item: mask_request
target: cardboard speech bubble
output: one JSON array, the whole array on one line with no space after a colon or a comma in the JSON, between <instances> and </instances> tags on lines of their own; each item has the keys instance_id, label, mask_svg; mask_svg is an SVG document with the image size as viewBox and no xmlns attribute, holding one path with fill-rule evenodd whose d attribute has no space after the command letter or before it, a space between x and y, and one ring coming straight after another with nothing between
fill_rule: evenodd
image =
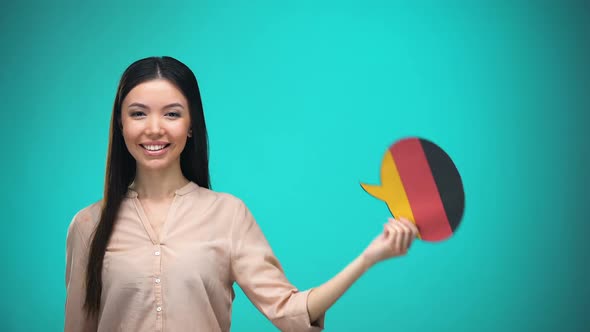
<instances>
[{"instance_id":1,"label":"cardboard speech bubble","mask_svg":"<svg viewBox=\"0 0 590 332\"><path fill-rule=\"evenodd\" d=\"M452 236L456 231L462 219L465 205L465 194L461 177L454 163L447 153L433 142L417 137L408 137L395 142L387 150L381 163L381 185L361 184L362 188L368 193L386 203L393 217L398 218L402 217L410 220L416 225L419 231L419 238L424 241L435 242L444 240Z\"/></svg>"}]
</instances>

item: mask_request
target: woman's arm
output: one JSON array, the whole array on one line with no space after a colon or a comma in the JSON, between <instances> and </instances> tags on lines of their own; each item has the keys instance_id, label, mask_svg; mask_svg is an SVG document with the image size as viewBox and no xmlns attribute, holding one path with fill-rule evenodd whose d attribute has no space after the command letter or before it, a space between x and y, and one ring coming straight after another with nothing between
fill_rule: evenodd
<instances>
[{"instance_id":1,"label":"woman's arm","mask_svg":"<svg viewBox=\"0 0 590 332\"><path fill-rule=\"evenodd\" d=\"M98 321L96 315L88 318L83 308L86 291L85 285L86 267L88 263L88 247L79 228L79 220L85 218L78 213L73 219L68 229L66 241L66 276L65 280L66 284L65 316L64 327L64 332L90 332L97 331L97 327Z\"/></svg>"},{"instance_id":2,"label":"woman's arm","mask_svg":"<svg viewBox=\"0 0 590 332\"><path fill-rule=\"evenodd\" d=\"M362 253L340 272L330 280L318 287L311 290L307 302L307 308L311 323L315 321L325 313L345 292L359 277L371 267L381 261L393 257L405 255L413 240L417 236L418 231L415 225L406 219L402 218L398 221L391 219L385 224L383 233L376 237L366 249Z\"/></svg>"}]
</instances>

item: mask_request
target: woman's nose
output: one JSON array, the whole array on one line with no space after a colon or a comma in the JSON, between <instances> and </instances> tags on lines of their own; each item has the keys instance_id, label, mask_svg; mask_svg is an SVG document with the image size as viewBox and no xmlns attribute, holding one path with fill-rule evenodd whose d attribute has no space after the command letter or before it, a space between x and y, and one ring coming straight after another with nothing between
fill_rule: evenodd
<instances>
[{"instance_id":1,"label":"woman's nose","mask_svg":"<svg viewBox=\"0 0 590 332\"><path fill-rule=\"evenodd\" d=\"M153 118L148 121L148 124L146 128L146 134L149 135L162 135L164 134L164 130L160 123L160 119L159 119L155 117L151 117Z\"/></svg>"}]
</instances>

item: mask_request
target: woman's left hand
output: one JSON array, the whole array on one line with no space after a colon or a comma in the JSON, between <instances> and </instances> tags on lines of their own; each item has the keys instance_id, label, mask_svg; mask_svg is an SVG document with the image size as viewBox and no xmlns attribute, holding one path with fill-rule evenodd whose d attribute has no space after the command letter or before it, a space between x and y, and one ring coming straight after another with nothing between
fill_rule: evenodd
<instances>
[{"instance_id":1,"label":"woman's left hand","mask_svg":"<svg viewBox=\"0 0 590 332\"><path fill-rule=\"evenodd\" d=\"M394 257L405 255L410 247L414 238L418 236L418 229L412 222L404 218L396 219L391 218L384 226L383 232L373 240L363 253L363 257L367 260L368 265L371 266L381 261Z\"/></svg>"}]
</instances>

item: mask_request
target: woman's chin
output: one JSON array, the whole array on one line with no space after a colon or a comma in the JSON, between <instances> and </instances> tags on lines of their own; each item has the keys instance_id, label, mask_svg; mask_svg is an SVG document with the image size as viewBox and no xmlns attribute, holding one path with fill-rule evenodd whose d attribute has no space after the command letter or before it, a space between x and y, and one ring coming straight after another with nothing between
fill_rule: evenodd
<instances>
[{"instance_id":1,"label":"woman's chin","mask_svg":"<svg viewBox=\"0 0 590 332\"><path fill-rule=\"evenodd\" d=\"M138 168L138 170L148 172L154 172L165 171L174 167L174 164L169 161L165 160L150 160L148 161L141 161L143 162L137 164Z\"/></svg>"}]
</instances>

